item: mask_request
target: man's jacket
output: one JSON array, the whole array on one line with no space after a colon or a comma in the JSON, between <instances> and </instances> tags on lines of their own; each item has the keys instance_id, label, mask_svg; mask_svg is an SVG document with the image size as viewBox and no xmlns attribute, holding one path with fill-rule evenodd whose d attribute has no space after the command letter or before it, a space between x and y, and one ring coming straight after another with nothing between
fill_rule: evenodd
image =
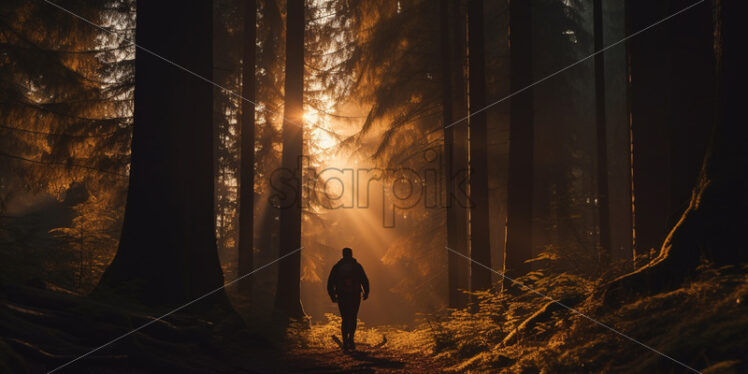
<instances>
[{"instance_id":1,"label":"man's jacket","mask_svg":"<svg viewBox=\"0 0 748 374\"><path fill-rule=\"evenodd\" d=\"M362 289L365 296L369 295L369 282L362 266L352 257L344 257L334 265L328 278L327 289L328 293L332 299L336 300L341 297L351 297L360 298Z\"/></svg>"}]
</instances>

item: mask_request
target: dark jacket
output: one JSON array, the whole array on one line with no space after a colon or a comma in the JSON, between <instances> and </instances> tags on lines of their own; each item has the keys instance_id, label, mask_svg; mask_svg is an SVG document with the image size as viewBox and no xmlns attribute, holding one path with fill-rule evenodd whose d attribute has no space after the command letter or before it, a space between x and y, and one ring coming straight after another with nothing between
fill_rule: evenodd
<instances>
[{"instance_id":1,"label":"dark jacket","mask_svg":"<svg viewBox=\"0 0 748 374\"><path fill-rule=\"evenodd\" d=\"M334 265L328 278L327 289L328 293L333 300L337 300L340 297L360 297L362 289L365 297L368 297L369 291L369 282L362 266L352 257L344 257Z\"/></svg>"}]
</instances>

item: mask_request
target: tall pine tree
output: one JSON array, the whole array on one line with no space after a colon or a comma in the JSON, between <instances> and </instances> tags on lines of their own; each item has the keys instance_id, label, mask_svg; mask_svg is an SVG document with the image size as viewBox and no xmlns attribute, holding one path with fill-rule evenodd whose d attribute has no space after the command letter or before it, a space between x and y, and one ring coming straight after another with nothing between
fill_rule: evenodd
<instances>
[{"instance_id":1,"label":"tall pine tree","mask_svg":"<svg viewBox=\"0 0 748 374\"><path fill-rule=\"evenodd\" d=\"M221 286L223 278L217 254L214 218L212 99L213 86L205 80L184 71L141 49L136 58L135 114L130 179L123 229L117 255L101 280L98 290L103 297L107 289L149 305L180 304L194 299ZM137 2L136 43L206 79L212 77L212 4L208 2L184 3L176 1L146 2ZM221 305L228 305L223 291L214 294L213 300ZM206 310L215 304L200 303Z\"/></svg>"},{"instance_id":2,"label":"tall pine tree","mask_svg":"<svg viewBox=\"0 0 748 374\"><path fill-rule=\"evenodd\" d=\"M254 266L253 239L254 215L254 178L255 118L256 92L255 88L256 32L257 8L256 0L246 0L244 4L244 34L242 68L242 93L243 97L241 119L241 150L239 208L238 276L249 273ZM251 296L252 285L251 277L247 277L240 286L244 295Z\"/></svg>"},{"instance_id":3,"label":"tall pine tree","mask_svg":"<svg viewBox=\"0 0 748 374\"><path fill-rule=\"evenodd\" d=\"M470 289L475 290L484 290L491 287L491 272L484 267L491 265L490 237L489 226L489 215L487 155L487 114L484 109L486 105L484 35L483 0L469 0L468 5L468 46L469 66L468 70L469 90L469 106L470 116L469 120L470 138L470 197L471 201L470 218L470 256L472 260L470 269L471 279Z\"/></svg>"},{"instance_id":4,"label":"tall pine tree","mask_svg":"<svg viewBox=\"0 0 748 374\"><path fill-rule=\"evenodd\" d=\"M467 127L465 123L453 123L464 118L466 114L464 71L465 53L464 12L459 4L445 0L440 0L440 38L442 57L442 102L444 134L444 159L446 191L446 213L447 247L452 250L448 252L448 305L453 308L461 308L467 306L467 297L463 291L469 289L468 276L468 261L462 256L468 256L467 210L466 189L464 173L467 169ZM461 256L452 251L458 252Z\"/></svg>"},{"instance_id":5,"label":"tall pine tree","mask_svg":"<svg viewBox=\"0 0 748 374\"><path fill-rule=\"evenodd\" d=\"M597 197L599 234L598 245L599 256L601 264L606 264L610 260L611 244L610 209L609 203L607 141L607 128L605 98L605 84L604 53L599 53L594 56L595 84L595 105L597 140ZM603 17L602 0L594 0L593 6L594 51L601 51L603 47Z\"/></svg>"},{"instance_id":6,"label":"tall pine tree","mask_svg":"<svg viewBox=\"0 0 748 374\"><path fill-rule=\"evenodd\" d=\"M300 266L301 254L297 251L301 248L302 198L302 180L301 159L303 152L303 101L304 79L304 30L305 26L304 11L304 0L288 0L287 5L286 56L285 100L284 111L282 168L292 174L288 179L282 182L285 188L280 203L281 207L280 218L280 257L296 250L297 252L279 262L278 283L275 300L276 317L302 318L304 314L300 298Z\"/></svg>"},{"instance_id":7,"label":"tall pine tree","mask_svg":"<svg viewBox=\"0 0 748 374\"><path fill-rule=\"evenodd\" d=\"M510 23L510 92L515 93L510 99L510 130L509 159L507 189L507 234L504 256L504 274L513 278L527 273L530 268L526 261L532 257L533 170L533 145L534 141L533 120L533 89L529 87L532 82L532 1L510 1L509 11ZM505 281L505 285L511 284Z\"/></svg>"}]
</instances>

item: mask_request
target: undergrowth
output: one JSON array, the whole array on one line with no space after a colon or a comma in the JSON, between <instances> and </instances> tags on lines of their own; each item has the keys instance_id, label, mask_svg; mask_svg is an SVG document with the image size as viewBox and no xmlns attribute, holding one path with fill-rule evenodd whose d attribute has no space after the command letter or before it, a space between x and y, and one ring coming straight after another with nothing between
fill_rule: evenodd
<instances>
[{"instance_id":1,"label":"undergrowth","mask_svg":"<svg viewBox=\"0 0 748 374\"><path fill-rule=\"evenodd\" d=\"M612 372L671 373L692 372L687 366L704 373L735 373L748 372L748 316L745 305L748 294L748 267L726 267L717 269L704 265L696 275L680 288L673 291L641 298L615 309L605 307L590 294L601 284L565 273L557 274L531 273L518 280L535 291L515 286L502 293L491 291L471 293L472 305L465 310L448 310L438 314L423 316L415 329L407 330L385 327L368 327L359 322L356 341L376 347L386 336L386 349L413 354L426 354L450 364L444 370L456 372L545 373L574 372ZM329 313L326 323L315 324L306 329L292 328L292 340L303 347L337 348L331 337L339 334L340 318ZM551 302L548 298L559 301L575 311ZM663 353L655 353L641 344Z\"/></svg>"},{"instance_id":2,"label":"undergrowth","mask_svg":"<svg viewBox=\"0 0 748 374\"><path fill-rule=\"evenodd\" d=\"M745 305L748 288L747 268L726 267L719 269L704 266L697 275L682 287L673 291L642 298L616 309L608 309L589 296L597 285L581 278L563 274L538 279L532 283L533 289L571 306L577 313L558 305L529 328L519 331L520 324L549 301L532 292L499 295L491 292L477 294L479 309L476 313L454 310L432 328L436 354L454 363L449 369L456 372L495 372L518 373L599 372L676 373L692 371L674 360L705 373L739 373L748 370L744 357L748 357L748 317ZM605 327L601 323L638 341L633 341ZM669 356L672 360L643 346L639 342ZM514 336L508 341L504 340L514 331Z\"/></svg>"}]
</instances>

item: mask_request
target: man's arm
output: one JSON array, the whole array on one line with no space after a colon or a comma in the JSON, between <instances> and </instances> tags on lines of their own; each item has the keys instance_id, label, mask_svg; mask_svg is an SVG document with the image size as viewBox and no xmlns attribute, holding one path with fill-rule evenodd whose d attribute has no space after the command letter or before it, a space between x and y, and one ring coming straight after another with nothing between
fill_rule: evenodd
<instances>
[{"instance_id":1,"label":"man's arm","mask_svg":"<svg viewBox=\"0 0 748 374\"><path fill-rule=\"evenodd\" d=\"M336 274L335 270L335 266L334 265L328 277L327 287L327 291L332 301L333 302L337 302L335 288L335 279L334 279Z\"/></svg>"},{"instance_id":2,"label":"man's arm","mask_svg":"<svg viewBox=\"0 0 748 374\"><path fill-rule=\"evenodd\" d=\"M369 281L363 268L360 264L359 266L361 271L361 285L364 291L363 298L365 301L368 297L370 289L369 282Z\"/></svg>"}]
</instances>

